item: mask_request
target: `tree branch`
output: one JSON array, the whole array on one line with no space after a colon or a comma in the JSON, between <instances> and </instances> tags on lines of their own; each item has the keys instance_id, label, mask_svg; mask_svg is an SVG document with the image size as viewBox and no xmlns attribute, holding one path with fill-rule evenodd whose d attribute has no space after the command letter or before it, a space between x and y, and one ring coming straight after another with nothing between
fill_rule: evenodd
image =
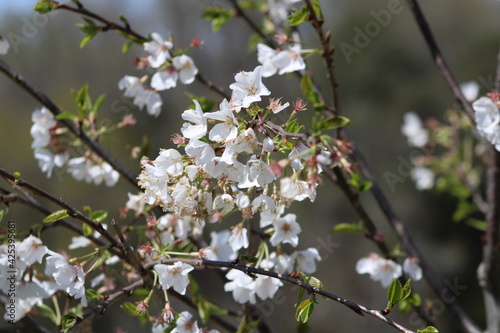
<instances>
[{"instance_id":1,"label":"tree branch","mask_svg":"<svg viewBox=\"0 0 500 333\"><path fill-rule=\"evenodd\" d=\"M418 0L407 0L409 6L413 14L430 51L435 64L446 82L452 91L455 98L460 104L473 123L475 123L474 111L469 103L461 91L458 83L443 56L435 39L428 23L417 1Z\"/></svg>"}]
</instances>

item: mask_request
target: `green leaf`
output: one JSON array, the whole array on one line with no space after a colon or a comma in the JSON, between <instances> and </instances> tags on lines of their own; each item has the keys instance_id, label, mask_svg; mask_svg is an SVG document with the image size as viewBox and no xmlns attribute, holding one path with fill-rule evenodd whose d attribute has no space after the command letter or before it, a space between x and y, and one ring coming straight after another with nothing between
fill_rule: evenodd
<instances>
[{"instance_id":1,"label":"green leaf","mask_svg":"<svg viewBox=\"0 0 500 333\"><path fill-rule=\"evenodd\" d=\"M64 319L65 318L62 323L62 329L64 333L67 333L73 326L76 322L78 318L75 314L71 313L67 313L69 314L64 315Z\"/></svg>"},{"instance_id":2,"label":"green leaf","mask_svg":"<svg viewBox=\"0 0 500 333\"><path fill-rule=\"evenodd\" d=\"M185 92L185 95L192 100L197 100L203 112L209 112L213 110L219 105L216 104L218 103L213 100L206 97L196 95L189 92ZM191 109L195 109L195 107L194 103L191 103L189 107Z\"/></svg>"},{"instance_id":3,"label":"green leaf","mask_svg":"<svg viewBox=\"0 0 500 333\"><path fill-rule=\"evenodd\" d=\"M406 299L411 295L412 289L411 283L411 279L408 279L404 285L402 291L402 297L400 301L402 301Z\"/></svg>"},{"instance_id":4,"label":"green leaf","mask_svg":"<svg viewBox=\"0 0 500 333\"><path fill-rule=\"evenodd\" d=\"M83 39L80 44L80 48L82 48L96 35L100 32L100 28L96 25L94 21L86 18L84 18L84 21L88 23L86 24L88 25L80 24L75 25L87 35L83 38Z\"/></svg>"},{"instance_id":5,"label":"green leaf","mask_svg":"<svg viewBox=\"0 0 500 333\"><path fill-rule=\"evenodd\" d=\"M417 330L417 333L439 333L439 332L436 328L432 326L429 326L423 330Z\"/></svg>"},{"instance_id":6,"label":"green leaf","mask_svg":"<svg viewBox=\"0 0 500 333\"><path fill-rule=\"evenodd\" d=\"M127 53L130 48L130 47L135 43L131 41L127 41L127 42L123 44L122 49L121 48L122 53Z\"/></svg>"},{"instance_id":7,"label":"green leaf","mask_svg":"<svg viewBox=\"0 0 500 333\"><path fill-rule=\"evenodd\" d=\"M44 219L43 220L44 223L48 223L53 222L69 217L69 215L66 209L61 209L63 210L59 210L49 215Z\"/></svg>"},{"instance_id":8,"label":"green leaf","mask_svg":"<svg viewBox=\"0 0 500 333\"><path fill-rule=\"evenodd\" d=\"M400 279L394 279L388 289L387 295L388 303L388 308L391 309L397 304L401 301L403 293L402 286L399 280Z\"/></svg>"},{"instance_id":9,"label":"green leaf","mask_svg":"<svg viewBox=\"0 0 500 333\"><path fill-rule=\"evenodd\" d=\"M6 210L5 207L2 207L0 210L0 222L1 222L4 216Z\"/></svg>"},{"instance_id":10,"label":"green leaf","mask_svg":"<svg viewBox=\"0 0 500 333\"><path fill-rule=\"evenodd\" d=\"M78 118L75 114L68 112L63 112L54 117L57 120L72 119L76 119Z\"/></svg>"},{"instance_id":11,"label":"green leaf","mask_svg":"<svg viewBox=\"0 0 500 333\"><path fill-rule=\"evenodd\" d=\"M243 261L249 263L256 263L258 260L258 258L254 256L250 255L240 255L239 258L240 261Z\"/></svg>"},{"instance_id":12,"label":"green leaf","mask_svg":"<svg viewBox=\"0 0 500 333\"><path fill-rule=\"evenodd\" d=\"M335 129L347 126L351 123L351 120L345 117L341 116L335 116L331 118L327 118L325 121L325 129L329 130L331 129Z\"/></svg>"},{"instance_id":13,"label":"green leaf","mask_svg":"<svg viewBox=\"0 0 500 333\"><path fill-rule=\"evenodd\" d=\"M124 303L120 305L121 309L127 314L131 316L135 316L135 317L139 316L143 316L143 315L137 312L137 307L134 303L128 302L124 302Z\"/></svg>"},{"instance_id":14,"label":"green leaf","mask_svg":"<svg viewBox=\"0 0 500 333\"><path fill-rule=\"evenodd\" d=\"M300 288L299 291L298 299L297 300L295 304L294 303L294 307L297 307L298 306L300 301L301 301L304 294L305 290L304 288Z\"/></svg>"},{"instance_id":15,"label":"green leaf","mask_svg":"<svg viewBox=\"0 0 500 333\"><path fill-rule=\"evenodd\" d=\"M487 227L487 225L486 221L478 220L473 218L469 218L466 222L467 225L480 231L486 231Z\"/></svg>"},{"instance_id":16,"label":"green leaf","mask_svg":"<svg viewBox=\"0 0 500 333\"><path fill-rule=\"evenodd\" d=\"M252 52L256 50L257 49L257 45L263 41L262 37L258 34L256 33L254 33L250 35L248 43L248 52Z\"/></svg>"},{"instance_id":17,"label":"green leaf","mask_svg":"<svg viewBox=\"0 0 500 333\"><path fill-rule=\"evenodd\" d=\"M302 93L303 93L306 98L314 103L320 103L318 94L314 91L314 87L311 78L307 74L302 77L300 85Z\"/></svg>"},{"instance_id":18,"label":"green leaf","mask_svg":"<svg viewBox=\"0 0 500 333\"><path fill-rule=\"evenodd\" d=\"M96 100L94 103L93 110L94 113L97 113L101 106L105 98L105 94L101 94Z\"/></svg>"},{"instance_id":19,"label":"green leaf","mask_svg":"<svg viewBox=\"0 0 500 333\"><path fill-rule=\"evenodd\" d=\"M40 14L44 14L48 13L52 11L57 7L55 3L53 1L49 0L41 0L35 4L34 9L36 11Z\"/></svg>"},{"instance_id":20,"label":"green leaf","mask_svg":"<svg viewBox=\"0 0 500 333\"><path fill-rule=\"evenodd\" d=\"M340 223L334 226L331 231L333 233L342 233L346 234L361 233L363 232L363 224L360 222L356 224L348 223Z\"/></svg>"},{"instance_id":21,"label":"green leaf","mask_svg":"<svg viewBox=\"0 0 500 333\"><path fill-rule=\"evenodd\" d=\"M58 318L54 310L55 309L53 309L47 305L42 303L43 304L36 304L42 316L48 318L57 325L59 325Z\"/></svg>"},{"instance_id":22,"label":"green leaf","mask_svg":"<svg viewBox=\"0 0 500 333\"><path fill-rule=\"evenodd\" d=\"M98 222L102 222L107 217L108 213L107 211L103 210L97 210L93 212L92 213L89 217L89 218Z\"/></svg>"},{"instance_id":23,"label":"green leaf","mask_svg":"<svg viewBox=\"0 0 500 333\"><path fill-rule=\"evenodd\" d=\"M323 17L323 16L319 0L313 0L312 3L313 9L317 18L322 19Z\"/></svg>"},{"instance_id":24,"label":"green leaf","mask_svg":"<svg viewBox=\"0 0 500 333\"><path fill-rule=\"evenodd\" d=\"M83 235L86 237L92 234L94 230L93 229L92 227L85 223L83 225Z\"/></svg>"},{"instance_id":25,"label":"green leaf","mask_svg":"<svg viewBox=\"0 0 500 333\"><path fill-rule=\"evenodd\" d=\"M101 298L101 297L96 291L92 289L87 289L86 287L85 292L87 299L95 299L100 300Z\"/></svg>"},{"instance_id":26,"label":"green leaf","mask_svg":"<svg viewBox=\"0 0 500 333\"><path fill-rule=\"evenodd\" d=\"M311 298L304 300L297 308L295 316L296 321L304 323L308 322L313 311L314 307L314 301L315 303L314 297L311 297Z\"/></svg>"},{"instance_id":27,"label":"green leaf","mask_svg":"<svg viewBox=\"0 0 500 333\"><path fill-rule=\"evenodd\" d=\"M309 14L307 6L303 6L300 10L301 11L296 11L291 14L287 19L290 25L291 26L295 26L300 24L304 22L308 19Z\"/></svg>"},{"instance_id":28,"label":"green leaf","mask_svg":"<svg viewBox=\"0 0 500 333\"><path fill-rule=\"evenodd\" d=\"M233 11L225 7L217 6L219 7L208 7L204 8L204 12L202 15L203 18L211 21L212 31L217 32L222 26L224 24L236 15Z\"/></svg>"}]
</instances>

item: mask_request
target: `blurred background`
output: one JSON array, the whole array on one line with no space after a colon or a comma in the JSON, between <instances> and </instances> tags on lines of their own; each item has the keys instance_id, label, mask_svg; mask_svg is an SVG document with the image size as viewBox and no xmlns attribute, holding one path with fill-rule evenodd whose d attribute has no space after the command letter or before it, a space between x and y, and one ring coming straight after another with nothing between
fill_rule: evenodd
<instances>
[{"instance_id":1,"label":"blurred background","mask_svg":"<svg viewBox=\"0 0 500 333\"><path fill-rule=\"evenodd\" d=\"M404 113L414 110L421 118L434 117L441 122L445 111L455 104L449 89L435 67L421 35L405 2L396 0L348 1L321 1L326 19L325 28L331 30L342 114L353 120L348 130L353 140L363 153L396 211L428 260L444 280L455 281L467 287L457 295L459 302L483 326L483 306L475 275L481 256L480 232L450 220L456 204L448 196L430 191L418 192L410 178L391 187L387 182L387 172L397 173L402 160L410 161L412 152L400 130ZM138 161L131 158L123 144L140 145L144 134L150 138L149 157L155 158L160 148L175 148L170 140L172 133L177 133L182 123L180 115L191 102L184 91L221 100L198 82L162 92L163 106L160 116L156 119L136 109L118 88L118 81L125 75L143 76L144 72L135 69L133 59L145 52L138 46L133 46L127 54L120 51L125 39L113 32L101 33L83 48L79 48L83 33L74 25L83 22L78 15L63 10L41 17L32 10L35 0L0 1L0 35L14 38L18 41L2 59L44 92L64 111L75 112L72 90L89 83L91 96L107 95L100 112L102 119L117 122L129 111L139 120L135 127L116 132L117 136L102 143L105 147L137 174L140 170ZM128 19L133 29L144 36L155 31L166 37L171 32L177 48L188 47L192 38L199 37L205 42L202 49L189 51L202 75L227 90L237 72L252 69L258 64L255 51L248 52L248 38L252 32L240 19L233 19L214 35L208 22L201 19L202 7L211 5L228 6L227 1L176 0L108 1L86 0L82 3L89 9L117 23L120 13ZM340 191L327 181L319 188L316 202L300 202L291 207L302 227L299 249L316 247L324 258L316 275L332 293L372 308L383 309L386 305L385 291L368 277L355 272L355 262L377 248L358 235L335 235L329 233L334 224L359 220ZM0 75L0 167L10 172L19 171L25 179L80 209L85 205L110 211L108 219L118 217L118 209L124 206L129 192L136 192L123 178L115 187L95 186L73 180L68 174L57 172L49 179L40 171L33 156L30 132L32 111L42 106L4 75ZM500 2L491 0L442 0L420 2L443 52L459 82L474 80L481 85L481 95L491 90L499 44ZM370 317L363 318L339 304L319 299L310 323L311 332L391 332L395 330ZM298 291L286 285L278 302L264 301L258 306L275 333L296 331L293 306ZM95 332L115 332L119 326L125 332L151 331L114 306L101 318L95 320L92 325ZM356 52L346 55L341 45L354 46L357 32L376 22L374 13L387 9L391 3L402 10L390 17L390 22ZM413 286L435 305L436 323L441 332L459 331L456 321L443 307L441 297L429 291L423 280ZM292 75L263 80L274 96L283 96L283 101L293 101L301 95L296 77ZM225 294L214 272L194 272L206 282L199 287L207 296L216 296L224 306L239 308L229 294ZM4 220L16 220L20 234L23 229L41 221L43 217L25 207L13 204ZM66 248L73 235L61 229L54 229L44 234L43 242L56 251ZM367 194L362 198L372 217L394 245L395 238L371 196ZM329 89L320 58L313 56L307 60L308 69L313 70L316 83L328 93ZM391 317L413 330L424 328L411 316L399 316L396 311ZM306 44L318 46L317 38L309 27L299 29ZM6 182L0 181L2 187L10 188ZM208 327L223 330L209 322ZM206 226L207 236L212 226ZM53 210L58 208L46 203Z\"/></svg>"}]
</instances>

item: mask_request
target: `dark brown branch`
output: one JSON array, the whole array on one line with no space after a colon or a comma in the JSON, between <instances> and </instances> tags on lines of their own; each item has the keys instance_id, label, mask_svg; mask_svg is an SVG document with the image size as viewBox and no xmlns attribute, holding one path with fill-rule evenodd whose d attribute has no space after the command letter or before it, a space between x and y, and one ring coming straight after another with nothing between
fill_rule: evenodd
<instances>
[{"instance_id":1,"label":"dark brown branch","mask_svg":"<svg viewBox=\"0 0 500 333\"><path fill-rule=\"evenodd\" d=\"M329 80L332 91L333 105L331 110L334 114L338 114L339 110L339 105L338 84L336 80L334 68L334 63L333 56L334 48L329 46L330 35L329 31L325 36L323 29L323 18L317 16L315 12L312 4L310 0L305 0L307 6L310 14L310 22L313 26L317 34L321 44L322 48L322 55L325 65L327 69L327 79Z\"/></svg>"},{"instance_id":2,"label":"dark brown branch","mask_svg":"<svg viewBox=\"0 0 500 333\"><path fill-rule=\"evenodd\" d=\"M434 61L445 81L452 91L455 98L460 104L473 123L475 118L473 109L461 91L458 83L443 56L426 19L417 1L418 0L407 0L409 6L414 16L422 34L430 51Z\"/></svg>"},{"instance_id":3,"label":"dark brown branch","mask_svg":"<svg viewBox=\"0 0 500 333\"><path fill-rule=\"evenodd\" d=\"M70 120L66 119L58 120L63 124L75 135L79 138L98 155L109 164L126 179L137 188L139 188L136 178L136 175L129 170L123 165L112 155L107 151L96 141L80 130L76 124ZM14 71L11 67L1 60L0 61L0 70L32 96L48 109L55 116L59 115L62 112L60 108L40 90L18 73Z\"/></svg>"}]
</instances>

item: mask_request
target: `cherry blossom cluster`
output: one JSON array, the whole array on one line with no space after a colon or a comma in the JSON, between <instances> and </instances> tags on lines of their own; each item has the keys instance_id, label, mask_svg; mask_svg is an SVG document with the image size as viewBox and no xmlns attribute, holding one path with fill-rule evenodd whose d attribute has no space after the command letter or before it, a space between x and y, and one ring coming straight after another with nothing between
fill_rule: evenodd
<instances>
[{"instance_id":1,"label":"cherry blossom cluster","mask_svg":"<svg viewBox=\"0 0 500 333\"><path fill-rule=\"evenodd\" d=\"M49 178L55 167L61 168L66 166L66 171L73 176L74 179L97 185L104 183L108 186L114 186L119 178L119 174L108 163L103 161L90 152L84 156L71 158L68 149L68 144L65 142L67 130L62 126L58 122L47 108L42 108L33 112L32 117L33 124L30 131L33 138L32 147L34 150L34 155L42 172L46 173Z\"/></svg>"},{"instance_id":2,"label":"cherry blossom cluster","mask_svg":"<svg viewBox=\"0 0 500 333\"><path fill-rule=\"evenodd\" d=\"M80 299L83 306L87 306L87 301L85 293L85 279L84 272L81 265L75 263L71 264L61 255L50 250L44 245L40 239L31 235L20 242L16 242L15 274L12 274L12 265L14 261L10 262L11 258L7 253L7 244L0 245L0 270L2 278L0 282L0 290L9 296L14 290L17 304L15 321L22 319L36 304L41 305L44 299L48 298L58 291L64 291L76 299ZM48 280L39 281L38 266L37 264L45 263L45 276L52 278ZM7 317L8 310L4 320L10 320Z\"/></svg>"},{"instance_id":3,"label":"cherry blossom cluster","mask_svg":"<svg viewBox=\"0 0 500 333\"><path fill-rule=\"evenodd\" d=\"M359 259L356 265L356 270L358 274L369 274L371 279L375 281L379 281L384 288L388 287L394 279L396 279L402 276L403 272L414 281L419 281L422 277L422 270L417 259L413 257L407 257L404 261L403 266L392 260L381 257L375 253L371 253L366 257Z\"/></svg>"},{"instance_id":4,"label":"cherry blossom cluster","mask_svg":"<svg viewBox=\"0 0 500 333\"><path fill-rule=\"evenodd\" d=\"M124 90L124 96L133 98L133 103L141 109L146 107L148 114L153 116L157 116L161 113L162 100L158 92L176 87L178 79L182 83L187 85L193 82L198 71L191 57L184 54L172 56L173 42L164 39L159 33L151 33L152 40L143 44L144 48L148 55L138 59L137 64L140 69L150 68L157 72L151 76L150 87L144 85L148 78L148 75L141 78L127 75L120 80L118 85L120 90ZM192 46L197 47L197 45Z\"/></svg>"},{"instance_id":5,"label":"cherry blossom cluster","mask_svg":"<svg viewBox=\"0 0 500 333\"><path fill-rule=\"evenodd\" d=\"M294 248L298 246L301 229L295 214L285 214L285 210L292 202L307 199L314 201L322 165L331 166L335 163L330 153L320 144L306 144L297 139L280 140L279 135L269 129L264 121L268 116L283 111L290 103L282 104L279 99L271 99L267 108L260 108L256 104L271 93L262 82L263 66L258 66L253 71L236 73L234 84L229 85L232 90L231 100L222 100L217 111L205 113L197 99L193 101L194 108L183 111L182 117L185 121L181 129L182 136L177 134L172 140L184 149L184 154L176 149L162 149L156 159L143 158L139 184L144 191L143 200L148 205L161 207L167 214L157 219L149 219L147 232L151 240L158 239L164 246L187 238L189 234L201 235L205 222L219 222L227 215L235 211L241 211L243 221L226 230L211 233L211 245L199 251L202 257L214 260L234 260L238 255L238 251L249 247L249 220L256 214L260 215L259 226L271 245L277 247L277 251L259 251L259 267L282 273L300 271L311 275L316 269L316 261L321 260L317 249L311 248L287 254L282 251L283 244L289 244ZM226 276L230 281L225 286L225 290L232 292L236 301L242 303L256 303L256 295L263 299L271 298L282 284L279 280L263 276L253 279L241 272L230 270ZM155 265L160 281L165 290L172 286L177 291L183 294L188 283L187 273L190 269L177 265ZM140 212L144 207L138 196L129 194L128 208ZM288 151L288 156L278 161L272 159L278 150L282 153ZM141 250L145 253L154 253L152 246L144 245Z\"/></svg>"}]
</instances>

